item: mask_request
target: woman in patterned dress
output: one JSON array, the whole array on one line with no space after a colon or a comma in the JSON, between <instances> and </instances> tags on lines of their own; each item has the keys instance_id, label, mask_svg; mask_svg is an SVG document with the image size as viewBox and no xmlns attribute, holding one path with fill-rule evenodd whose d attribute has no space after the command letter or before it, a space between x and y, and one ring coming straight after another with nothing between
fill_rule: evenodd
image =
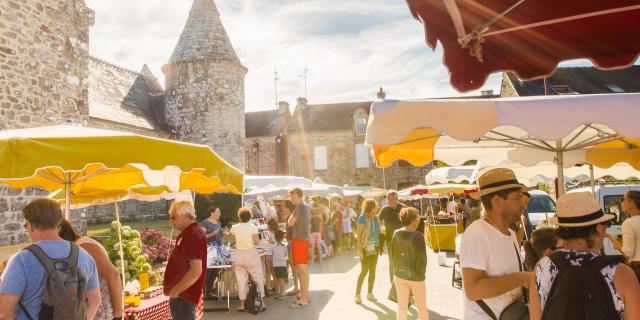
<instances>
[{"instance_id":1,"label":"woman in patterned dress","mask_svg":"<svg viewBox=\"0 0 640 320\"><path fill-rule=\"evenodd\" d=\"M607 225L615 216L603 213L596 199L588 192L578 192L564 195L558 198L557 205L557 216L553 219L553 223L558 225L556 232L557 236L564 241L564 248L557 251L573 266L580 266L600 256ZM631 268L621 263L613 261L600 270L602 275L609 288L618 317L615 319L640 319L640 285ZM540 319L554 281L559 273L559 269L549 257L543 257L535 267L534 274L530 288L530 317L534 320Z\"/></svg>"},{"instance_id":2,"label":"woman in patterned dress","mask_svg":"<svg viewBox=\"0 0 640 320\"><path fill-rule=\"evenodd\" d=\"M100 243L88 237L78 235L68 220L63 219L60 226L59 234L62 239L73 242L85 250L94 258L99 276L100 290L102 298L102 302L93 320L121 320L123 316L122 287L119 273L115 267L110 261L106 250Z\"/></svg>"}]
</instances>

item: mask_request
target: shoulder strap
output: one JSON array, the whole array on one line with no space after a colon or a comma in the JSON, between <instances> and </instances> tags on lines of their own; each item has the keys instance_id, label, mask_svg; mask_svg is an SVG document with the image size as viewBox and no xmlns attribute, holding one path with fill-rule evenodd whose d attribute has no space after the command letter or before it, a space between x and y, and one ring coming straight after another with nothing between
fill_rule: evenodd
<instances>
[{"instance_id":1,"label":"shoulder strap","mask_svg":"<svg viewBox=\"0 0 640 320\"><path fill-rule=\"evenodd\" d=\"M29 250L37 259L46 270L48 272L46 273L50 273L55 269L54 260L47 256L45 252L38 245L34 244L31 245L24 249Z\"/></svg>"},{"instance_id":2,"label":"shoulder strap","mask_svg":"<svg viewBox=\"0 0 640 320\"><path fill-rule=\"evenodd\" d=\"M19 305L29 320L34 320L33 318L26 308L22 303L23 302L19 302Z\"/></svg>"},{"instance_id":3,"label":"shoulder strap","mask_svg":"<svg viewBox=\"0 0 640 320\"><path fill-rule=\"evenodd\" d=\"M521 260L520 254L514 242L514 248L518 262L519 269L522 273L523 269L523 268Z\"/></svg>"},{"instance_id":4,"label":"shoulder strap","mask_svg":"<svg viewBox=\"0 0 640 320\"><path fill-rule=\"evenodd\" d=\"M73 268L77 267L78 263L79 255L79 246L72 242L70 242L71 249L69 257L66 259L67 265L67 267L73 267Z\"/></svg>"},{"instance_id":5,"label":"shoulder strap","mask_svg":"<svg viewBox=\"0 0 640 320\"><path fill-rule=\"evenodd\" d=\"M590 270L596 271L599 273L601 269L610 264L618 264L624 261L624 256L616 255L611 256L607 256L601 255L592 260L591 261L589 265Z\"/></svg>"},{"instance_id":6,"label":"shoulder strap","mask_svg":"<svg viewBox=\"0 0 640 320\"><path fill-rule=\"evenodd\" d=\"M493 320L498 320L495 314L487 304L482 300L476 300L475 302L479 305L486 314Z\"/></svg>"},{"instance_id":7,"label":"shoulder strap","mask_svg":"<svg viewBox=\"0 0 640 320\"><path fill-rule=\"evenodd\" d=\"M549 256L549 257L552 262L559 270L563 270L570 266L564 255L561 251L558 251Z\"/></svg>"},{"instance_id":8,"label":"shoulder strap","mask_svg":"<svg viewBox=\"0 0 640 320\"><path fill-rule=\"evenodd\" d=\"M417 236L419 232L418 231L414 231L410 236L408 240L410 242L412 242L416 236Z\"/></svg>"}]
</instances>

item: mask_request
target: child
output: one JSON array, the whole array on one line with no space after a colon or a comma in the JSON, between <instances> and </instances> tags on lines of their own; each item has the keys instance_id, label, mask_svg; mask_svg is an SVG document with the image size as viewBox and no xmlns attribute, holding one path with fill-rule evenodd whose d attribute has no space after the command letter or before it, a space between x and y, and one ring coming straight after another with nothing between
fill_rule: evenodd
<instances>
[{"instance_id":1,"label":"child","mask_svg":"<svg viewBox=\"0 0 640 320\"><path fill-rule=\"evenodd\" d=\"M272 249L273 259L273 267L276 278L275 284L276 286L276 299L280 300L284 298L284 288L285 280L288 279L287 258L288 256L287 251L287 247L282 243L284 236L284 232L281 230L277 230L275 233L275 237L276 243Z\"/></svg>"},{"instance_id":2,"label":"child","mask_svg":"<svg viewBox=\"0 0 640 320\"><path fill-rule=\"evenodd\" d=\"M265 276L267 296L270 294L270 291L275 289L275 285L272 282L272 277L274 282L276 278L273 268L273 261L272 248L276 245L275 234L279 229L279 226L276 217L270 217L267 222L268 228L264 233L269 244L266 254L265 261L266 272Z\"/></svg>"}]
</instances>

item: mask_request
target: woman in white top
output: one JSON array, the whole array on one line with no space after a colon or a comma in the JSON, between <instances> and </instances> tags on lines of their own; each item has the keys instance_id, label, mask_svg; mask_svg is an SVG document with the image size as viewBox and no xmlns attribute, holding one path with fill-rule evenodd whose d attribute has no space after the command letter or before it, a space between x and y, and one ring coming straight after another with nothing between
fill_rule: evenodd
<instances>
[{"instance_id":1,"label":"woman in white top","mask_svg":"<svg viewBox=\"0 0 640 320\"><path fill-rule=\"evenodd\" d=\"M623 222L621 230L623 239L623 243L621 245L614 236L607 234L616 249L622 252L625 257L629 259L631 267L640 281L640 191L636 190L630 190L623 196L621 204L622 210L632 216Z\"/></svg>"},{"instance_id":2,"label":"woman in white top","mask_svg":"<svg viewBox=\"0 0 640 320\"><path fill-rule=\"evenodd\" d=\"M265 294L264 289L264 276L261 261L256 247L259 243L258 228L250 222L252 215L251 209L247 208L240 208L238 211L239 223L232 226L229 233L235 237L236 242L235 261L234 265L240 302L239 306L237 310L241 312L245 311L245 302L248 292L249 275L256 284L263 300L262 306L264 310L264 298Z\"/></svg>"}]
</instances>

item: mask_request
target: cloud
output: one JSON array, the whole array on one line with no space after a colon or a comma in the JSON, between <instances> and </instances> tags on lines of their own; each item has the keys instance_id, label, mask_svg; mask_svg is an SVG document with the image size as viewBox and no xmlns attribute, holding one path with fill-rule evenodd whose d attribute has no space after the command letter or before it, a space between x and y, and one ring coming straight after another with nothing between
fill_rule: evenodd
<instances>
[{"instance_id":1,"label":"cloud","mask_svg":"<svg viewBox=\"0 0 640 320\"><path fill-rule=\"evenodd\" d=\"M297 97L304 95L304 69L308 67L307 88L310 103L358 101L374 99L379 86L383 86L389 97L401 99L438 97L459 95L449 84L448 72L442 64L442 52L438 48L434 53L425 45L422 25L412 18L405 3L395 0L216 0L222 20L240 59L249 70L246 79L246 110L251 111L274 108L274 70L279 72L278 98L294 104ZM137 71L146 63L158 78L163 82L162 66L169 58L186 21L192 0L86 0L88 6L96 11L96 23L91 30L91 54ZM499 90L499 75L490 78L485 88Z\"/></svg>"}]
</instances>

